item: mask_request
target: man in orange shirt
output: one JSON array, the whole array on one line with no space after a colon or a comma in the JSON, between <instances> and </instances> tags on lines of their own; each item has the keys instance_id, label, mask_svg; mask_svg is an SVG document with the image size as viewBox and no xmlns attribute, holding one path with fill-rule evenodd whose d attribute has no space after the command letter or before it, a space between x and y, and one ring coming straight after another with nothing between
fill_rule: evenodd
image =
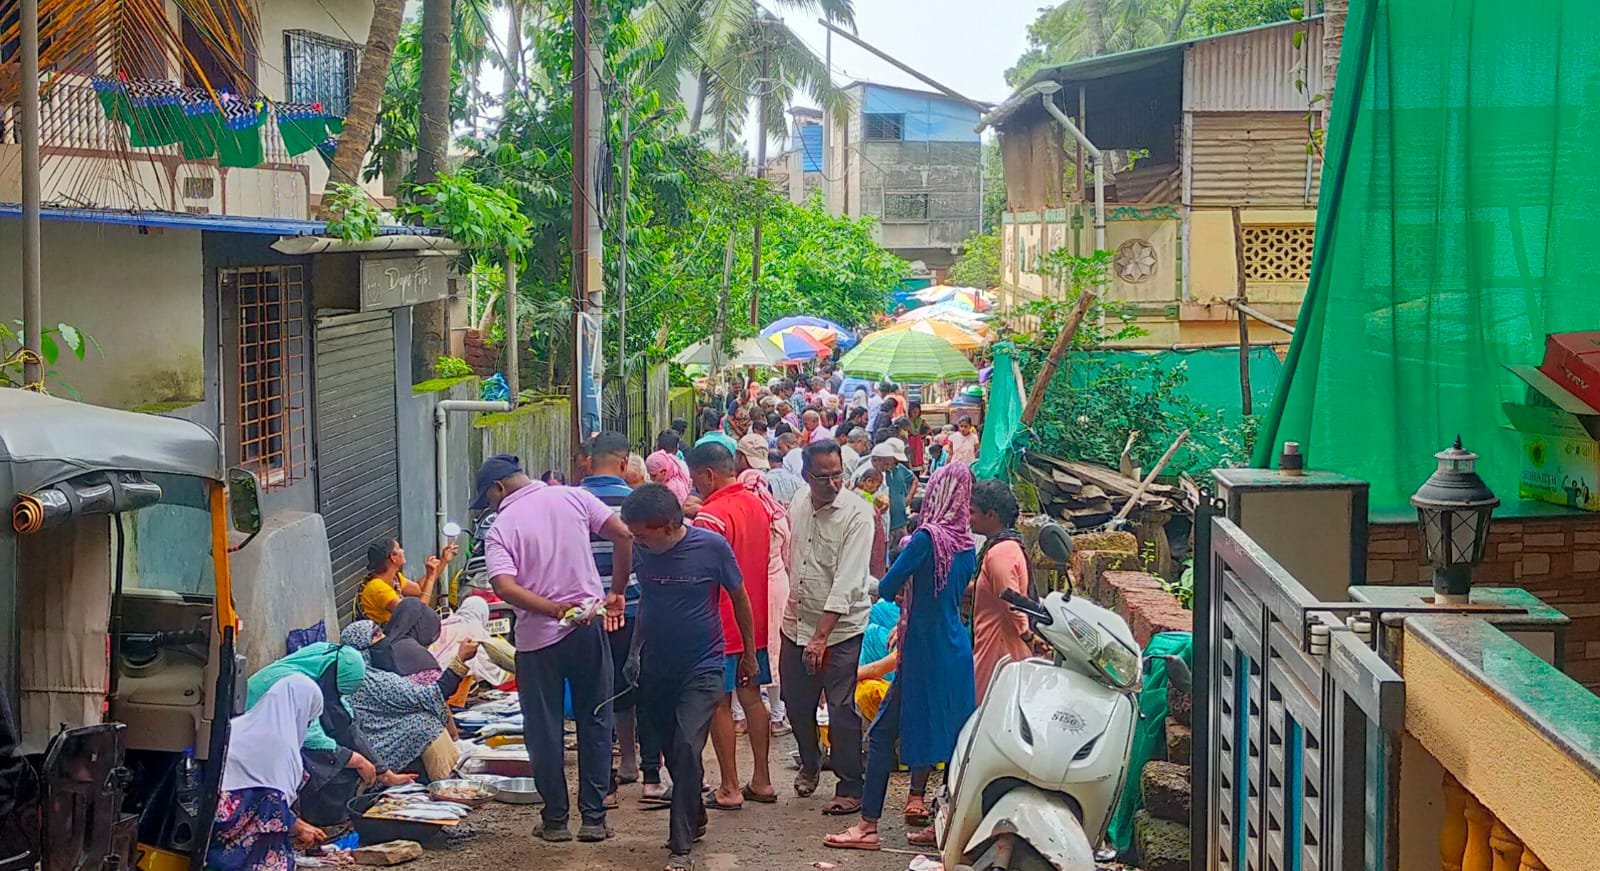
<instances>
[{"instance_id":1,"label":"man in orange shirt","mask_svg":"<svg viewBox=\"0 0 1600 871\"><path fill-rule=\"evenodd\" d=\"M731 546L754 612L757 678L741 686L737 679L737 664L745 649L733 615L732 602L725 593L721 594L721 614L726 656L725 691L712 718L711 737L722 780L707 806L713 809L741 808L745 800L768 804L777 801L769 766L770 728L769 713L761 697L760 687L773 682L766 647L768 635L768 577L771 541L769 513L759 498L738 481L733 453L717 442L706 442L696 446L687 458L692 480L704 500L692 525L720 534ZM737 769L735 726L731 703L735 692L745 714L754 761L750 783L741 785Z\"/></svg>"}]
</instances>

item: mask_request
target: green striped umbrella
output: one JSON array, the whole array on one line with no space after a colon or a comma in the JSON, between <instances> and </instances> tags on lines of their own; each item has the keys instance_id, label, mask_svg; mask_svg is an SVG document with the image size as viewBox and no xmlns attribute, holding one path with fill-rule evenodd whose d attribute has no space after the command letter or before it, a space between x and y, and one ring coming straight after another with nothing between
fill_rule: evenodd
<instances>
[{"instance_id":1,"label":"green striped umbrella","mask_svg":"<svg viewBox=\"0 0 1600 871\"><path fill-rule=\"evenodd\" d=\"M975 380L978 374L970 361L947 341L931 334L902 330L889 330L871 334L841 359L840 366L847 375L875 380L918 383L948 380Z\"/></svg>"}]
</instances>

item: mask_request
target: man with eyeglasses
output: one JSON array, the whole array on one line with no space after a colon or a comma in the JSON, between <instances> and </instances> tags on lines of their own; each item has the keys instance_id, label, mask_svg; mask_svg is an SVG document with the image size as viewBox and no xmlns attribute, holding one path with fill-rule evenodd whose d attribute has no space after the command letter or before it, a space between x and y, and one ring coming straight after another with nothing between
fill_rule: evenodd
<instances>
[{"instance_id":1,"label":"man with eyeglasses","mask_svg":"<svg viewBox=\"0 0 1600 871\"><path fill-rule=\"evenodd\" d=\"M800 753L800 769L795 782L796 794L809 797L818 787L822 760L815 719L819 700L826 696L829 719L830 755L838 781L833 799L823 810L828 815L848 815L860 811L862 788L862 723L854 702L857 665L869 610L869 571L874 519L869 503L845 491L847 475L838 445L830 440L807 445L802 454L803 477L807 485L791 502L790 597L781 625L780 684Z\"/></svg>"}]
</instances>

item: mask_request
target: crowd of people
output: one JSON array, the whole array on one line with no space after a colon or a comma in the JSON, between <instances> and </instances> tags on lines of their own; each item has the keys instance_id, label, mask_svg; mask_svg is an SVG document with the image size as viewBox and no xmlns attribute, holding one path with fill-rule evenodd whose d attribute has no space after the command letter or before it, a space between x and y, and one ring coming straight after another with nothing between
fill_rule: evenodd
<instances>
[{"instance_id":1,"label":"crowd of people","mask_svg":"<svg viewBox=\"0 0 1600 871\"><path fill-rule=\"evenodd\" d=\"M687 422L677 420L642 458L620 433L600 432L579 448L580 481L569 487L552 472L534 479L513 455L490 457L476 474L478 522L467 571L488 578L484 596L509 604L514 614L515 674L502 671L477 649L489 636L486 597L470 596L444 621L427 605L454 546L428 560L420 582L401 575L405 555L397 541L376 542L369 552L369 576L337 644L310 644L252 676L247 711L234 726L261 739L229 759L210 862L217 868L254 867L318 839L364 786L447 776L456 764L451 706L462 704L471 683L515 687L523 713L523 739L543 802L535 835L550 842L573 839L563 721L576 725L576 839L592 843L612 836L606 811L619 805L620 786L643 780L638 801L669 808L668 871L684 870L712 812L781 801L772 766L772 737L792 732L798 751L792 793L812 797L829 769L834 780L823 813L860 819L825 841L831 847L877 850L889 773L898 763L912 770L913 789L904 809L912 844L931 844L926 789L1001 659L1030 650L1025 623L1001 603L1000 591L1033 592L1014 524L1017 503L1004 483L973 480L980 436L969 417L938 431L924 423L918 402L893 383L851 386L829 375L745 386L702 418L702 436L690 443ZM701 763L709 740L718 775L709 783ZM740 740L750 744L751 770L739 771Z\"/></svg>"}]
</instances>

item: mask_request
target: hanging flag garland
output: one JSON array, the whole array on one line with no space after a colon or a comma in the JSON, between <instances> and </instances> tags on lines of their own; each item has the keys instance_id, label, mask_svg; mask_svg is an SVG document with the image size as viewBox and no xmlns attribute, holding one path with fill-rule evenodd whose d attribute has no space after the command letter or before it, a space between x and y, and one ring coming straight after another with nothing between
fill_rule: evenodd
<instances>
[{"instance_id":1,"label":"hanging flag garland","mask_svg":"<svg viewBox=\"0 0 1600 871\"><path fill-rule=\"evenodd\" d=\"M252 102L224 95L221 105L222 123L218 139L218 161L222 167L247 168L259 166L266 160L260 133L260 129L266 118L265 104L259 101Z\"/></svg>"},{"instance_id":2,"label":"hanging flag garland","mask_svg":"<svg viewBox=\"0 0 1600 871\"><path fill-rule=\"evenodd\" d=\"M186 160L203 160L215 156L223 167L245 168L260 166L266 161L260 132L269 110L265 101L224 93L215 99L209 92L186 88L166 80L95 76L90 80L106 118L127 125L131 147L152 148L179 145ZM317 149L330 161L332 144L343 128L343 118L326 114L321 103L282 104L272 106L287 153L294 157Z\"/></svg>"},{"instance_id":3,"label":"hanging flag garland","mask_svg":"<svg viewBox=\"0 0 1600 871\"><path fill-rule=\"evenodd\" d=\"M182 104L183 87L165 80L133 79L126 83L128 100L131 107L130 130L130 144L134 147L158 147L179 143L185 121Z\"/></svg>"},{"instance_id":4,"label":"hanging flag garland","mask_svg":"<svg viewBox=\"0 0 1600 871\"><path fill-rule=\"evenodd\" d=\"M185 120L180 135L183 156L187 160L200 160L212 157L216 152L221 123L221 116L214 102L203 94L190 90L183 95L183 109Z\"/></svg>"},{"instance_id":5,"label":"hanging flag garland","mask_svg":"<svg viewBox=\"0 0 1600 871\"><path fill-rule=\"evenodd\" d=\"M309 104L297 103L278 104L276 108L279 130L288 154L295 156L314 150L329 134L328 116L324 113L322 103Z\"/></svg>"}]
</instances>

